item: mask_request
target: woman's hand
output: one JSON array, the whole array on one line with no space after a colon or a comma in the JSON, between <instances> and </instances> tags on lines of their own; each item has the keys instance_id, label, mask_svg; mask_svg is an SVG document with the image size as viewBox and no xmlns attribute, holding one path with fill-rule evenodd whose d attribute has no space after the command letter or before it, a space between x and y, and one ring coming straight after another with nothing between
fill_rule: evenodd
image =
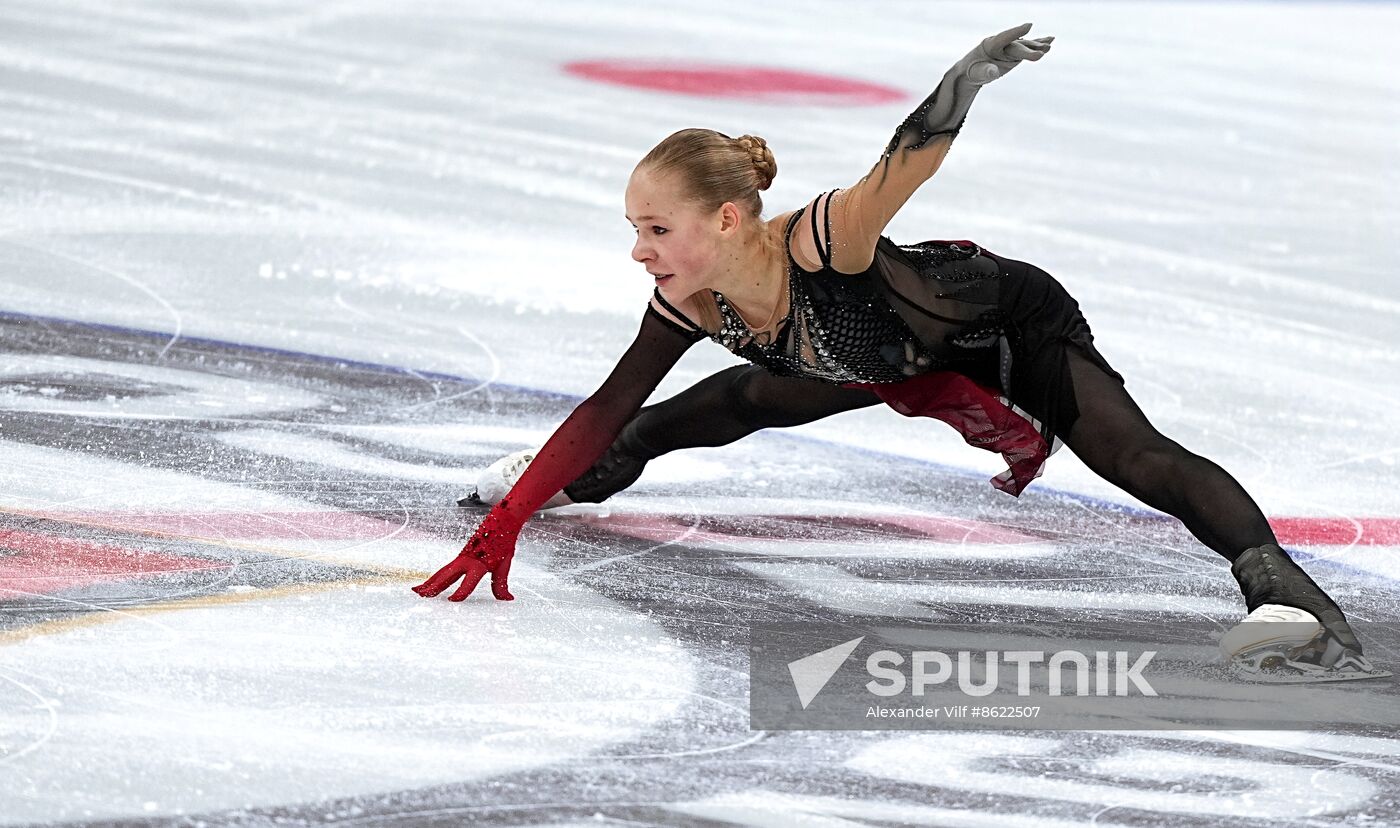
<instances>
[{"instance_id":1,"label":"woman's hand","mask_svg":"<svg viewBox=\"0 0 1400 828\"><path fill-rule=\"evenodd\" d=\"M936 135L956 135L961 129L971 105L981 87L1007 73L1023 60L1039 60L1049 49L1054 36L1032 39L1021 39L1033 25L1028 23L986 38L982 42L947 71L934 91L901 123L883 154L887 160L899 149L917 150L922 148Z\"/></svg>"},{"instance_id":2,"label":"woman's hand","mask_svg":"<svg viewBox=\"0 0 1400 828\"><path fill-rule=\"evenodd\" d=\"M1023 60L1039 60L1049 49L1055 37L1051 36L1034 39L1025 39L1021 37L1028 33L1033 24L1027 23L986 38L954 67L960 74L961 81L979 87L1004 75Z\"/></svg>"},{"instance_id":3,"label":"woman's hand","mask_svg":"<svg viewBox=\"0 0 1400 828\"><path fill-rule=\"evenodd\" d=\"M424 597L435 597L461 578L465 578L448 600L459 602L468 597L488 571L492 576L492 593L497 600L514 600L508 588L508 577L520 528L517 522L505 515L504 511L494 507L456 558L440 569L424 582L412 590Z\"/></svg>"}]
</instances>

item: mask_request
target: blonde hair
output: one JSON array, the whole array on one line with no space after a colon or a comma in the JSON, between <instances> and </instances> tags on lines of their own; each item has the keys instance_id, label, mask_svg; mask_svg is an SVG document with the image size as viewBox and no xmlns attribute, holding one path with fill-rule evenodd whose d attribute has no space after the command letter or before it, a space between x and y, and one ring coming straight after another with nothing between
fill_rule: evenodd
<instances>
[{"instance_id":1,"label":"blonde hair","mask_svg":"<svg viewBox=\"0 0 1400 828\"><path fill-rule=\"evenodd\" d=\"M684 198L705 211L717 210L727 201L746 209L753 219L760 219L763 208L760 192L769 188L777 172L776 161L764 138L749 135L733 138L711 129L689 128L674 132L651 150L637 165L658 174L671 174L679 184ZM712 290L701 290L697 304L700 314L699 322L707 331L714 332L722 326ZM766 246L777 246L767 233L760 233L760 240Z\"/></svg>"}]
</instances>

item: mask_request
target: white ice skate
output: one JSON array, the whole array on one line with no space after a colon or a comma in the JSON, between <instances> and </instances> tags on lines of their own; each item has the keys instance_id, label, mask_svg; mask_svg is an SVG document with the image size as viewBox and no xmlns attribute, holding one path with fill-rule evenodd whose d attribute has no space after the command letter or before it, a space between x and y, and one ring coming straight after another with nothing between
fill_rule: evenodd
<instances>
[{"instance_id":1,"label":"white ice skate","mask_svg":"<svg viewBox=\"0 0 1400 828\"><path fill-rule=\"evenodd\" d=\"M514 452L494 462L482 472L473 490L456 501L459 506L483 505L487 506L494 505L507 494L523 474L538 453L539 449L533 449ZM549 509L572 504L574 502L561 490L543 504L540 509Z\"/></svg>"},{"instance_id":2,"label":"white ice skate","mask_svg":"<svg viewBox=\"0 0 1400 828\"><path fill-rule=\"evenodd\" d=\"M1273 604L1262 604L1220 639L1220 648L1232 670L1249 680L1279 683L1296 683L1390 677L1391 672L1374 668L1364 656L1343 646L1312 614L1297 608Z\"/></svg>"}]
</instances>

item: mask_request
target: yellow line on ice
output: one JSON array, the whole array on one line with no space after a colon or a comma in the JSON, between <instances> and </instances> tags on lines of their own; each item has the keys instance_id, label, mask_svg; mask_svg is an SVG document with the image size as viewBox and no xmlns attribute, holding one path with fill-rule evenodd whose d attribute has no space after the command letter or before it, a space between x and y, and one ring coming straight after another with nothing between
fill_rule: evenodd
<instances>
[{"instance_id":1,"label":"yellow line on ice","mask_svg":"<svg viewBox=\"0 0 1400 828\"><path fill-rule=\"evenodd\" d=\"M15 630L0 631L0 646L9 646L28 639L116 621L127 615L143 615L232 604L258 599L285 597L292 594L313 592L351 585L364 585L395 579L425 579L430 573L414 569L406 569L331 558L324 554L308 554L280 547L244 543L223 538L213 538L160 531L90 520L71 518L1 506L0 513L59 523L118 531L173 540L184 540L222 547L302 558L314 557L317 561L372 571L373 575L323 584L294 584L236 593L198 596L123 608L119 611L90 613L69 618L38 622Z\"/></svg>"}]
</instances>

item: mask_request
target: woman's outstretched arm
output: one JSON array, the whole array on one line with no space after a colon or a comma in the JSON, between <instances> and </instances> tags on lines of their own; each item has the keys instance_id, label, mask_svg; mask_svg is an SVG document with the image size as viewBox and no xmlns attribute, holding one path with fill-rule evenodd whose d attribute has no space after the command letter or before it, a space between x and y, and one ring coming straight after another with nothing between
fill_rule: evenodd
<instances>
[{"instance_id":1,"label":"woman's outstretched arm","mask_svg":"<svg viewBox=\"0 0 1400 828\"><path fill-rule=\"evenodd\" d=\"M499 600L511 600L507 577L518 534L526 520L552 496L590 467L603 453L677 361L704 334L688 331L649 306L637 336L603 384L576 408L556 430L509 493L492 508L459 555L413 591L428 598L439 594L461 578L466 578L449 600L464 600L488 571L493 573L492 591Z\"/></svg>"},{"instance_id":2,"label":"woman's outstretched arm","mask_svg":"<svg viewBox=\"0 0 1400 828\"><path fill-rule=\"evenodd\" d=\"M895 214L920 186L938 170L981 87L1012 70L1022 60L1039 60L1049 49L1054 38L1022 39L1032 25L1025 24L985 39L946 72L936 89L900 124L881 157L868 174L851 187L818 197L809 206L802 231L794 237L795 253L811 265L809 269L828 264L843 273L861 273L870 266L879 237Z\"/></svg>"}]
</instances>

